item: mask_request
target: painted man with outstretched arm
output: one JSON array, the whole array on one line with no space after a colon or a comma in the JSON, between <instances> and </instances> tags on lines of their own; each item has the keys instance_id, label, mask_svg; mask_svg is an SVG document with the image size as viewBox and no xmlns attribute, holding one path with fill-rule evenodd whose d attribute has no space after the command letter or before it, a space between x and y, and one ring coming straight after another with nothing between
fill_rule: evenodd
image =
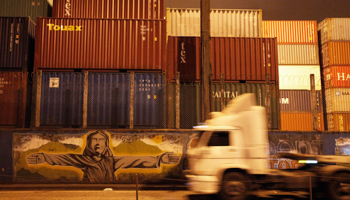
<instances>
[{"instance_id":1,"label":"painted man with outstretched arm","mask_svg":"<svg viewBox=\"0 0 350 200\"><path fill-rule=\"evenodd\" d=\"M80 154L58 154L36 153L27 157L28 164L41 164L46 162L51 165L72 166L79 168L84 172L83 179L84 182L97 183L116 183L115 171L124 168L156 168L160 167L160 164L176 164L179 160L180 156L176 154L167 152L156 156L114 156L109 146L109 134L103 131L95 131L87 135L87 144L82 155Z\"/></svg>"}]
</instances>

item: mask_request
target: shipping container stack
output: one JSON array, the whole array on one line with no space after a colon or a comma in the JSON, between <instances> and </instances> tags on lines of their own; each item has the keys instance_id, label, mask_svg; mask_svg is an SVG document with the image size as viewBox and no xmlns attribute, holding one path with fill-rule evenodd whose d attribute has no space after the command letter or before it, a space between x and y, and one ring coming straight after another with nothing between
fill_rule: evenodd
<instances>
[{"instance_id":1,"label":"shipping container stack","mask_svg":"<svg viewBox=\"0 0 350 200\"><path fill-rule=\"evenodd\" d=\"M258 103L265 106L265 100L263 100L265 92L266 75L268 74L269 83L274 84L271 91L272 113L273 122L271 129L278 129L277 90L274 90L278 82L277 51L277 42L276 38L266 37L262 37L262 11L252 9L248 10L232 9L211 9L210 14L210 34L211 38L210 43L210 60L212 68L212 79L213 83L212 90L213 96L212 111L216 111L221 110L220 101L221 97L220 86L221 77L223 77L225 88L225 103L236 96L243 93L252 92L256 93ZM175 82L177 72L180 72L180 81L183 83L199 83L201 79L201 64L200 9L187 8L189 9L167 8L168 73L168 80ZM187 113L183 113L180 117L181 121L188 122L190 117ZM191 107L193 113L198 112L198 104ZM198 93L192 91L193 97ZM194 104L199 101L193 101ZM199 94L196 98L200 98Z\"/></svg>"},{"instance_id":2,"label":"shipping container stack","mask_svg":"<svg viewBox=\"0 0 350 200\"><path fill-rule=\"evenodd\" d=\"M325 91L327 119L327 123L328 131L350 131L350 55L350 18L327 18L318 24L318 28L320 35L320 42L322 49L322 59L323 79Z\"/></svg>"},{"instance_id":3,"label":"shipping container stack","mask_svg":"<svg viewBox=\"0 0 350 200\"><path fill-rule=\"evenodd\" d=\"M277 37L278 49L279 93L280 102L281 130L286 131L314 131L314 120L317 120L317 130L324 130L323 124L322 103L321 82L318 45L317 25L316 21L267 21L263 20L263 37ZM314 74L314 86L316 91L313 95L310 79L310 74Z\"/></svg>"},{"instance_id":4,"label":"shipping container stack","mask_svg":"<svg viewBox=\"0 0 350 200\"><path fill-rule=\"evenodd\" d=\"M35 48L34 71L40 75L41 85L41 95L35 97L41 105L35 105L37 116L33 117L36 121L31 124L35 126L66 127L103 127L122 128L132 126L160 128L163 124L163 114L164 92L162 72L166 69L166 23L164 17L164 0L88 0L84 1L78 0L53 0L53 18L38 18ZM130 105L133 101L134 118L130 119Z\"/></svg>"},{"instance_id":5,"label":"shipping container stack","mask_svg":"<svg viewBox=\"0 0 350 200\"><path fill-rule=\"evenodd\" d=\"M8 127L23 128L30 125L28 124L29 118L26 114L30 104L31 86L28 82L28 74L32 73L33 65L33 60L35 29L35 23L28 17L0 17L0 111L0 127Z\"/></svg>"}]
</instances>

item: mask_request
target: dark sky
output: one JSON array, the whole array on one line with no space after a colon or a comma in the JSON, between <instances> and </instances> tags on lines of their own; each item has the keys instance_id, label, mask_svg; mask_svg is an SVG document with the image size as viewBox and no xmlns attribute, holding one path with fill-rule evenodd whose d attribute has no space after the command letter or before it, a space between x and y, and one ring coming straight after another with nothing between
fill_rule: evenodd
<instances>
[{"instance_id":1,"label":"dark sky","mask_svg":"<svg viewBox=\"0 0 350 200\"><path fill-rule=\"evenodd\" d=\"M262 9L263 20L316 20L319 22L328 17L345 17L350 18L350 0L210 0L211 8L230 9ZM165 7L178 8L200 8L200 0L165 0Z\"/></svg>"}]
</instances>

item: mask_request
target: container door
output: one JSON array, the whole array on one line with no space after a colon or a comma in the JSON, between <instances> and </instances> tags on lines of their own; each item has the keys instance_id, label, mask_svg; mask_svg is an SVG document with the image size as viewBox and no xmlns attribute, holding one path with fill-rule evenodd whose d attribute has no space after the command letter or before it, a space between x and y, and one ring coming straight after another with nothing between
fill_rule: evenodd
<instances>
[{"instance_id":1,"label":"container door","mask_svg":"<svg viewBox=\"0 0 350 200\"><path fill-rule=\"evenodd\" d=\"M83 89L84 77L83 73L67 72L44 72L42 76L41 102L40 119L40 124L43 126L72 127L78 126L82 126L83 114Z\"/></svg>"},{"instance_id":2,"label":"container door","mask_svg":"<svg viewBox=\"0 0 350 200\"><path fill-rule=\"evenodd\" d=\"M162 75L158 73L159 74L153 73L136 73L135 76L135 89L134 112L134 126L142 126L148 127L161 128L165 126L165 115L163 106L164 106L164 87L162 83Z\"/></svg>"},{"instance_id":3,"label":"container door","mask_svg":"<svg viewBox=\"0 0 350 200\"><path fill-rule=\"evenodd\" d=\"M129 126L130 96L130 75L125 73L89 73L88 106L88 126L96 126L119 127Z\"/></svg>"}]
</instances>

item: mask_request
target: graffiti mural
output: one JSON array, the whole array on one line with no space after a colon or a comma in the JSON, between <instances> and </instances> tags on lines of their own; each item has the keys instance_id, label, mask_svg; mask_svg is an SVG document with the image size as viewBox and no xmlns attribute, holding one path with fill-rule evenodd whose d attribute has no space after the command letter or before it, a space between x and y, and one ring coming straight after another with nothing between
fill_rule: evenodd
<instances>
[{"instance_id":1,"label":"graffiti mural","mask_svg":"<svg viewBox=\"0 0 350 200\"><path fill-rule=\"evenodd\" d=\"M279 153L297 153L308 154L319 155L323 154L322 143L322 134L308 134L269 134L269 145L270 155L275 155ZM296 160L284 159L271 159L269 165L270 168L281 169L295 169L301 166Z\"/></svg>"},{"instance_id":2,"label":"graffiti mural","mask_svg":"<svg viewBox=\"0 0 350 200\"><path fill-rule=\"evenodd\" d=\"M32 180L65 180L69 182L106 183L120 183L133 182L133 178L135 174L140 174L144 180L163 177L180 170L176 167L179 163L182 154L183 140L184 138L180 135L167 137L163 135L149 134L115 134L100 130L75 135L60 134L16 134L14 135L15 177L21 180L25 179Z\"/></svg>"}]
</instances>

